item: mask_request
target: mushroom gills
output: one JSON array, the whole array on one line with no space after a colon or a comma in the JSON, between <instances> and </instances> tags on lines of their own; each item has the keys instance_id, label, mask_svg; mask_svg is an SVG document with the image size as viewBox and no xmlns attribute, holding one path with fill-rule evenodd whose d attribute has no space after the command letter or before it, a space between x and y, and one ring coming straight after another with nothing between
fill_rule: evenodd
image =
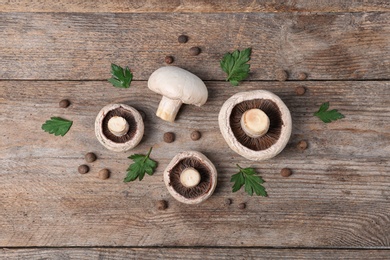
<instances>
[{"instance_id":1,"label":"mushroom gills","mask_svg":"<svg viewBox=\"0 0 390 260\"><path fill-rule=\"evenodd\" d=\"M247 100L237 104L232 110L230 117L230 125L233 133L237 140L244 146L252 150L257 151L265 150L275 144L279 138L281 133L281 129L283 125L283 122L281 118L281 113L277 105L272 101L268 99L253 99L251 100ZM253 109L255 109L255 115L260 114L257 110L261 110L265 114L269 121L268 130L262 135L258 135L256 138L248 129L249 127L242 126L243 117L247 117L243 115ZM258 132L264 132L265 127L267 124L261 127L254 127L252 126L257 124L249 124L254 128ZM253 112L249 112L250 114ZM257 129L264 129L260 130Z\"/></svg>"},{"instance_id":2,"label":"mushroom gills","mask_svg":"<svg viewBox=\"0 0 390 260\"><path fill-rule=\"evenodd\" d=\"M210 170L207 166L197 159L188 157L190 158L184 158L177 163L175 167L172 168L169 175L170 177L170 184L176 192L186 198L193 199L205 194L209 191L211 187ZM181 179L182 173L187 169L191 169L191 168L196 170L199 174L200 179L198 184L192 187L187 187L181 183Z\"/></svg>"},{"instance_id":3,"label":"mushroom gills","mask_svg":"<svg viewBox=\"0 0 390 260\"><path fill-rule=\"evenodd\" d=\"M129 128L129 125L125 118L118 116L112 116L114 117L110 118L107 125L110 132L119 137L123 136L124 135L128 132Z\"/></svg>"}]
</instances>

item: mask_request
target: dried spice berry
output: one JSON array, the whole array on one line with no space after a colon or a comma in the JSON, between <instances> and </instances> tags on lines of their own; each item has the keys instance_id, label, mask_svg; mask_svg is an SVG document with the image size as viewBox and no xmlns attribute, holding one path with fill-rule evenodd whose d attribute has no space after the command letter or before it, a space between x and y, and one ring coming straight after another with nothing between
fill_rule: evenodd
<instances>
[{"instance_id":1,"label":"dried spice berry","mask_svg":"<svg viewBox=\"0 0 390 260\"><path fill-rule=\"evenodd\" d=\"M64 108L66 108L70 105L70 101L68 99L64 99L63 101L62 99L59 103L59 107Z\"/></svg>"},{"instance_id":2,"label":"dried spice berry","mask_svg":"<svg viewBox=\"0 0 390 260\"><path fill-rule=\"evenodd\" d=\"M298 79L301 80L306 80L307 78L307 74L303 72L300 72L298 75Z\"/></svg>"},{"instance_id":3,"label":"dried spice berry","mask_svg":"<svg viewBox=\"0 0 390 260\"><path fill-rule=\"evenodd\" d=\"M87 165L80 165L78 168L78 172L81 174L85 174L89 172L89 166Z\"/></svg>"},{"instance_id":4,"label":"dried spice berry","mask_svg":"<svg viewBox=\"0 0 390 260\"><path fill-rule=\"evenodd\" d=\"M105 168L106 169L101 169L98 173L98 177L103 180L108 179L110 175L110 171L109 170Z\"/></svg>"},{"instance_id":5,"label":"dried spice berry","mask_svg":"<svg viewBox=\"0 0 390 260\"><path fill-rule=\"evenodd\" d=\"M232 199L228 198L226 200L225 198L224 204L227 205L231 205L232 203Z\"/></svg>"},{"instance_id":6,"label":"dried spice berry","mask_svg":"<svg viewBox=\"0 0 390 260\"><path fill-rule=\"evenodd\" d=\"M89 163L91 163L95 161L96 161L97 157L94 153L90 152L86 154L85 157L85 161Z\"/></svg>"},{"instance_id":7,"label":"dried spice berry","mask_svg":"<svg viewBox=\"0 0 390 260\"><path fill-rule=\"evenodd\" d=\"M296 95L300 96L304 95L306 91L305 87L301 86L297 86L299 87L296 87L295 91Z\"/></svg>"},{"instance_id":8,"label":"dried spice berry","mask_svg":"<svg viewBox=\"0 0 390 260\"><path fill-rule=\"evenodd\" d=\"M189 49L190 55L195 56L199 55L201 53L201 49L198 47L192 47Z\"/></svg>"},{"instance_id":9,"label":"dried spice berry","mask_svg":"<svg viewBox=\"0 0 390 260\"><path fill-rule=\"evenodd\" d=\"M160 210L164 210L168 208L168 202L165 200L158 200L157 203L157 209Z\"/></svg>"},{"instance_id":10,"label":"dried spice berry","mask_svg":"<svg viewBox=\"0 0 390 260\"><path fill-rule=\"evenodd\" d=\"M302 151L307 149L308 145L309 144L305 141L304 140L300 141L297 145L298 149L302 150Z\"/></svg>"},{"instance_id":11,"label":"dried spice berry","mask_svg":"<svg viewBox=\"0 0 390 260\"><path fill-rule=\"evenodd\" d=\"M194 141L199 140L201 137L201 133L198 131L193 131L191 134L191 139Z\"/></svg>"},{"instance_id":12,"label":"dried spice berry","mask_svg":"<svg viewBox=\"0 0 390 260\"><path fill-rule=\"evenodd\" d=\"M165 59L165 63L169 64L173 63L174 59L173 56L166 56Z\"/></svg>"},{"instance_id":13,"label":"dried spice berry","mask_svg":"<svg viewBox=\"0 0 390 260\"><path fill-rule=\"evenodd\" d=\"M164 132L163 138L164 142L169 143L170 143L174 142L175 138L175 134L171 132L166 132L165 134Z\"/></svg>"},{"instance_id":14,"label":"dried spice berry","mask_svg":"<svg viewBox=\"0 0 390 260\"><path fill-rule=\"evenodd\" d=\"M275 74L276 79L279 81L286 81L288 78L288 73L284 70L277 70Z\"/></svg>"},{"instance_id":15,"label":"dried spice berry","mask_svg":"<svg viewBox=\"0 0 390 260\"><path fill-rule=\"evenodd\" d=\"M291 169L287 168L283 168L281 171L281 176L285 177L289 177L292 173Z\"/></svg>"},{"instance_id":16,"label":"dried spice berry","mask_svg":"<svg viewBox=\"0 0 390 260\"><path fill-rule=\"evenodd\" d=\"M245 209L246 208L246 204L245 203L241 203L238 205L239 209Z\"/></svg>"},{"instance_id":17,"label":"dried spice berry","mask_svg":"<svg viewBox=\"0 0 390 260\"><path fill-rule=\"evenodd\" d=\"M180 35L178 38L178 42L181 43L186 43L188 40L188 36L184 35Z\"/></svg>"}]
</instances>

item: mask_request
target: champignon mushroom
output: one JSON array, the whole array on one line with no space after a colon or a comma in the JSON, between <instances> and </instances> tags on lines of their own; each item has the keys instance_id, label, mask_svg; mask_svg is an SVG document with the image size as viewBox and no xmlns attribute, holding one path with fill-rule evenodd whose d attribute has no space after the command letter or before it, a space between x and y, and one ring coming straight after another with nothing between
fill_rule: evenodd
<instances>
[{"instance_id":1,"label":"champignon mushroom","mask_svg":"<svg viewBox=\"0 0 390 260\"><path fill-rule=\"evenodd\" d=\"M183 203L190 204L198 204L210 197L214 191L217 183L217 172L215 167L211 161L206 156L199 152L193 151L186 151L180 153L175 156L164 171L164 181L170 194L177 200Z\"/></svg>"},{"instance_id":2,"label":"champignon mushroom","mask_svg":"<svg viewBox=\"0 0 390 260\"><path fill-rule=\"evenodd\" d=\"M153 91L162 95L163 95L156 113L157 116L166 121L173 122L182 104L182 103L191 104L198 106L202 106L207 101L208 95L207 88L201 79L188 71L178 67L172 66L166 66L158 69L152 73L148 80L148 88Z\"/></svg>"},{"instance_id":3,"label":"champignon mushroom","mask_svg":"<svg viewBox=\"0 0 390 260\"><path fill-rule=\"evenodd\" d=\"M268 91L262 90L254 90L256 91L242 92L238 93L229 98L222 106L219 115L219 122L220 130L225 140L231 149L247 159L258 161L269 159L280 153L288 143L291 134L292 126L292 121L290 111L281 99L276 95Z\"/></svg>"},{"instance_id":4,"label":"champignon mushroom","mask_svg":"<svg viewBox=\"0 0 390 260\"><path fill-rule=\"evenodd\" d=\"M119 152L126 151L135 147L142 139L144 132L144 125L142 117L136 109L130 106L122 104L111 104L102 108L98 114L95 121L95 134L100 143L108 149L114 151Z\"/></svg>"}]
</instances>

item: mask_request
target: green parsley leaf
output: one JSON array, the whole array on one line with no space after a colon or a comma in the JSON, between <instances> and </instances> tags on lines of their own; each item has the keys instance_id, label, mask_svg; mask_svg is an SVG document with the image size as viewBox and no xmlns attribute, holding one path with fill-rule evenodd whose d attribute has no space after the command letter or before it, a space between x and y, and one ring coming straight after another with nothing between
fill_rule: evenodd
<instances>
[{"instance_id":1,"label":"green parsley leaf","mask_svg":"<svg viewBox=\"0 0 390 260\"><path fill-rule=\"evenodd\" d=\"M56 136L60 135L63 136L68 132L73 123L74 122L58 117L51 117L51 119L46 121L42 126L41 128L46 132L53 134Z\"/></svg>"},{"instance_id":2,"label":"green parsley leaf","mask_svg":"<svg viewBox=\"0 0 390 260\"><path fill-rule=\"evenodd\" d=\"M266 197L267 193L265 189L261 184L263 184L264 180L259 176L255 175L256 173L254 169L252 168L241 168L238 164L236 165L239 169L239 173L232 175L231 180L234 184L232 188L232 192L235 192L241 189L242 186L245 186L245 192L252 196L254 192L257 196L262 196Z\"/></svg>"},{"instance_id":3,"label":"green parsley leaf","mask_svg":"<svg viewBox=\"0 0 390 260\"><path fill-rule=\"evenodd\" d=\"M111 72L112 76L108 81L113 84L113 86L120 88L129 88L133 77L133 74L131 73L129 68L127 67L124 69L121 67L114 64L111 64Z\"/></svg>"},{"instance_id":4,"label":"green parsley leaf","mask_svg":"<svg viewBox=\"0 0 390 260\"><path fill-rule=\"evenodd\" d=\"M249 74L250 69L250 65L246 63L250 60L251 51L251 47L241 51L236 49L233 53L226 53L220 62L220 65L223 71L227 73L227 77L226 81L230 81L233 86L238 86L239 82L247 78Z\"/></svg>"},{"instance_id":5,"label":"green parsley leaf","mask_svg":"<svg viewBox=\"0 0 390 260\"><path fill-rule=\"evenodd\" d=\"M339 119L345 118L346 117L342 114L338 112L339 111L335 109L331 110L328 110L329 106L329 102L324 102L320 107L318 111L314 113L314 116L316 116L321 119L324 123L329 123L333 121L335 121Z\"/></svg>"},{"instance_id":6,"label":"green parsley leaf","mask_svg":"<svg viewBox=\"0 0 390 260\"><path fill-rule=\"evenodd\" d=\"M134 162L128 167L127 171L127 175L124 180L124 182L130 182L136 180L138 177L140 181L144 178L146 172L149 175L153 175L154 171L157 166L157 162L149 158L150 154L152 150L152 146L147 154L148 155L135 154L128 157L128 158L133 160Z\"/></svg>"}]
</instances>

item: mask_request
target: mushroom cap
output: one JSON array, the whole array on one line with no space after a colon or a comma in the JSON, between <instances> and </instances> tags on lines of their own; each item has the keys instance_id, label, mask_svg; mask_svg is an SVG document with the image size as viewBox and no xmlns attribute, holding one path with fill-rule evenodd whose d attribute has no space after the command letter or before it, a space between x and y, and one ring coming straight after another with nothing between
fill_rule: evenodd
<instances>
[{"instance_id":1,"label":"mushroom cap","mask_svg":"<svg viewBox=\"0 0 390 260\"><path fill-rule=\"evenodd\" d=\"M167 188L169 192L174 198L180 202L187 204L198 204L204 201L210 197L213 193L216 187L217 183L217 171L214 165L206 156L199 152L193 151L185 151L176 155L171 161L166 168L164 172L164 181ZM170 172L181 160L186 158L195 158L207 167L210 173L210 186L208 190L203 194L195 198L191 199L192 198L187 198L180 194L175 190L171 184Z\"/></svg>"},{"instance_id":2,"label":"mushroom cap","mask_svg":"<svg viewBox=\"0 0 390 260\"><path fill-rule=\"evenodd\" d=\"M123 104L109 104L102 108L98 114L95 121L95 134L100 143L108 149L113 151L120 152L126 151L131 149L138 145L142 138L144 133L144 125L142 117L138 111L134 108L130 106ZM122 108L126 110L132 114L137 125L137 127L134 135L129 141L122 143L118 143L113 141L106 137L106 136L103 132L103 121L106 116L109 112L118 108Z\"/></svg>"},{"instance_id":3,"label":"mushroom cap","mask_svg":"<svg viewBox=\"0 0 390 260\"><path fill-rule=\"evenodd\" d=\"M180 100L186 104L192 104L197 106L201 106L207 101L208 95L208 91L206 86L202 80L197 76L190 72L181 68L173 66L166 66L158 69L152 73L148 80L148 88L153 91L173 100Z\"/></svg>"},{"instance_id":4,"label":"mushroom cap","mask_svg":"<svg viewBox=\"0 0 390 260\"><path fill-rule=\"evenodd\" d=\"M232 150L244 157L250 160L259 161L266 160L272 158L281 152L287 144L291 135L292 127L292 121L290 111L281 99L273 93L265 90L253 90L255 91L241 92L234 95L227 100L225 102L221 108L218 119L221 133L227 143ZM282 122L280 135L277 141L267 149L256 151L249 148L241 144L241 142L237 139L232 130L230 124L230 118L233 108L238 104L245 101L253 100L255 99L261 99L270 100L276 104L280 111L281 119Z\"/></svg>"}]
</instances>

